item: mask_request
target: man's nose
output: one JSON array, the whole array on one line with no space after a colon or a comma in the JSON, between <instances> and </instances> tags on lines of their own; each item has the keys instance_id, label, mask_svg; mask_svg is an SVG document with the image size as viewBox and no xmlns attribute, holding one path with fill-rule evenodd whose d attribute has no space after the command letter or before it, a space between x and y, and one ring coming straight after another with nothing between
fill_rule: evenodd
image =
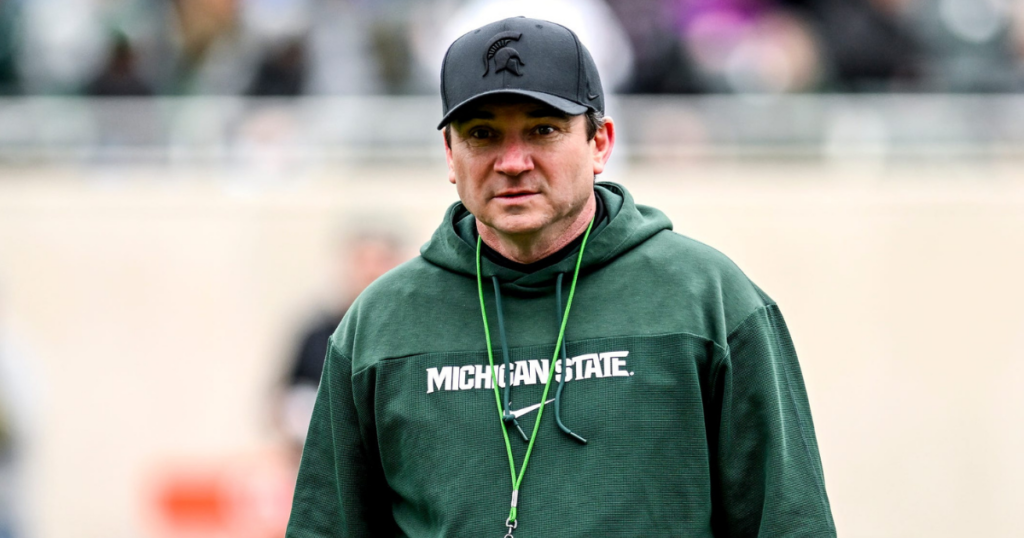
<instances>
[{"instance_id":1,"label":"man's nose","mask_svg":"<svg viewBox=\"0 0 1024 538\"><path fill-rule=\"evenodd\" d=\"M500 173L510 176L515 177L534 168L531 154L528 145L522 140L514 137L510 137L504 143L501 148L501 153L498 157L495 163L495 170Z\"/></svg>"}]
</instances>

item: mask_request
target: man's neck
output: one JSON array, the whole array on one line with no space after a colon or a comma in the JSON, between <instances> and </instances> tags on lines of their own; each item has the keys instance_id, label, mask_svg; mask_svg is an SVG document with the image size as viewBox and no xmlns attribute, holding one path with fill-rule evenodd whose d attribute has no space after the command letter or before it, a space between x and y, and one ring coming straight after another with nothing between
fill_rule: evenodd
<instances>
[{"instance_id":1,"label":"man's neck","mask_svg":"<svg viewBox=\"0 0 1024 538\"><path fill-rule=\"evenodd\" d=\"M557 252L570 243L584 232L595 214L596 208L595 194L591 195L580 214L566 228L558 230L543 230L537 234L521 235L513 235L503 234L483 224L477 219L477 230L484 242L496 252L507 259L520 264L530 264L543 259Z\"/></svg>"}]
</instances>

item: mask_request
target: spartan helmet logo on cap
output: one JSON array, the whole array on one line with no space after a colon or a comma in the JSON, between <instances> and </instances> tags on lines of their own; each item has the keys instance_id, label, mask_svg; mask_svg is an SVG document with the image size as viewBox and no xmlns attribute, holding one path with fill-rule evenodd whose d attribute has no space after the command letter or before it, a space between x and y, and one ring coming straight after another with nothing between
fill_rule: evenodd
<instances>
[{"instance_id":1,"label":"spartan helmet logo on cap","mask_svg":"<svg viewBox=\"0 0 1024 538\"><path fill-rule=\"evenodd\" d=\"M505 70L513 73L518 76L522 76L521 67L525 65L519 55L518 51L508 45L514 41L519 41L522 35L520 32L515 32L507 31L495 35L487 44L484 57L485 67L484 78L490 71L491 60L493 59L495 64L495 73Z\"/></svg>"}]
</instances>

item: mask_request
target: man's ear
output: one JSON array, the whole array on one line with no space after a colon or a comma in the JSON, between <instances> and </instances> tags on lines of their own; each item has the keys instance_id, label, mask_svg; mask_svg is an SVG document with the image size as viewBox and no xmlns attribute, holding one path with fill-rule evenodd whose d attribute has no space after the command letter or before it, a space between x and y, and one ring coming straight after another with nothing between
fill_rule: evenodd
<instances>
[{"instance_id":1,"label":"man's ear","mask_svg":"<svg viewBox=\"0 0 1024 538\"><path fill-rule=\"evenodd\" d=\"M591 141L592 154L593 158L593 169L594 175L598 175L604 171L607 162L610 157L615 141L615 126L612 117L604 117L604 123L596 132L594 137Z\"/></svg>"},{"instance_id":2,"label":"man's ear","mask_svg":"<svg viewBox=\"0 0 1024 538\"><path fill-rule=\"evenodd\" d=\"M450 183L455 184L456 182L456 178L453 163L452 152L449 140L450 136L446 132L451 134L451 130L450 126L446 126L441 132L442 137L445 149L446 159L448 170L449 179Z\"/></svg>"}]
</instances>

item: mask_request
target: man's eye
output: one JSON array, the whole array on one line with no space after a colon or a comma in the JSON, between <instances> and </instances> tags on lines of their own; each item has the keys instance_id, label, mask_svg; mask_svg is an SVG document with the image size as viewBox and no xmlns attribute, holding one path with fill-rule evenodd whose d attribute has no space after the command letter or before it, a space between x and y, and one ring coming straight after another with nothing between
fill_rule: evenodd
<instances>
[{"instance_id":1,"label":"man's eye","mask_svg":"<svg viewBox=\"0 0 1024 538\"><path fill-rule=\"evenodd\" d=\"M469 132L470 139L471 138L479 140L483 140L489 138L491 135L490 131L483 129L475 129Z\"/></svg>"},{"instance_id":2,"label":"man's eye","mask_svg":"<svg viewBox=\"0 0 1024 538\"><path fill-rule=\"evenodd\" d=\"M547 125L539 126L536 130L538 134L545 135L551 134L555 132L555 128L551 126Z\"/></svg>"}]
</instances>

